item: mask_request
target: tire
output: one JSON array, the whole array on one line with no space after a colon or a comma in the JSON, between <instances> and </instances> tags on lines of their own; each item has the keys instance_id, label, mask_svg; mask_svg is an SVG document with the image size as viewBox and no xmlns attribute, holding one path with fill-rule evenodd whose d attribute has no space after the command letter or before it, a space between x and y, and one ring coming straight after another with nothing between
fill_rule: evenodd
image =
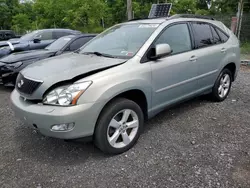
<instances>
[{"instance_id":1,"label":"tire","mask_svg":"<svg viewBox=\"0 0 250 188\"><path fill-rule=\"evenodd\" d=\"M217 102L221 102L225 100L228 96L230 92L232 83L232 73L228 68L227 70L226 68L222 70L215 83L212 90L211 96L213 100L213 101ZM223 86L222 86L222 78L223 78L227 77L229 79L227 83L227 85L225 81ZM227 89L225 89L227 87L223 87L225 86L228 86ZM222 91L224 91L224 94L222 94ZM220 89L221 88L222 88L224 89Z\"/></svg>"},{"instance_id":2,"label":"tire","mask_svg":"<svg viewBox=\"0 0 250 188\"><path fill-rule=\"evenodd\" d=\"M132 101L124 98L118 98L111 101L103 110L98 119L94 135L94 143L99 149L105 153L110 154L119 154L124 152L128 150L133 147L133 146L137 141L143 128L144 120L144 116L142 110L139 105ZM126 117L128 117L126 122L124 121ZM136 123L137 119L139 121ZM126 133L128 136L127 138ZM116 138L118 139L111 139ZM129 128L134 127L135 128ZM112 124L111 122L112 119Z\"/></svg>"}]
</instances>

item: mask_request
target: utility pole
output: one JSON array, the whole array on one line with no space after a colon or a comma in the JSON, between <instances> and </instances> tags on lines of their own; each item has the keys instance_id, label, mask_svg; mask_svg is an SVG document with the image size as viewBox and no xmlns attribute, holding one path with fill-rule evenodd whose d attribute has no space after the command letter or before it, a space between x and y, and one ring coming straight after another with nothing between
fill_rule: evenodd
<instances>
[{"instance_id":1,"label":"utility pole","mask_svg":"<svg viewBox=\"0 0 250 188\"><path fill-rule=\"evenodd\" d=\"M242 22L243 12L244 4L243 0L239 0L238 6L237 21L237 36L239 40L240 38L241 26Z\"/></svg>"},{"instance_id":2,"label":"utility pole","mask_svg":"<svg viewBox=\"0 0 250 188\"><path fill-rule=\"evenodd\" d=\"M132 0L127 0L127 14L128 20L134 19L133 18L132 5Z\"/></svg>"}]
</instances>

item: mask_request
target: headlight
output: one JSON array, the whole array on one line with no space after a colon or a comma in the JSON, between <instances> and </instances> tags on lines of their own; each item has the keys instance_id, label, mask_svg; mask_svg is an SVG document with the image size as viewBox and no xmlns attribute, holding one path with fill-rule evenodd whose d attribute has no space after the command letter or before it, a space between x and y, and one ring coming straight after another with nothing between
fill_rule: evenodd
<instances>
[{"instance_id":1,"label":"headlight","mask_svg":"<svg viewBox=\"0 0 250 188\"><path fill-rule=\"evenodd\" d=\"M9 68L18 68L24 63L20 62L16 62L16 63L11 64L7 64L5 65Z\"/></svg>"},{"instance_id":2,"label":"headlight","mask_svg":"<svg viewBox=\"0 0 250 188\"><path fill-rule=\"evenodd\" d=\"M76 105L77 101L79 98L86 90L92 83L91 81L86 81L88 82L76 83L69 86L65 86L59 87L53 90L46 95L43 101L44 104L59 105L61 106Z\"/></svg>"}]
</instances>

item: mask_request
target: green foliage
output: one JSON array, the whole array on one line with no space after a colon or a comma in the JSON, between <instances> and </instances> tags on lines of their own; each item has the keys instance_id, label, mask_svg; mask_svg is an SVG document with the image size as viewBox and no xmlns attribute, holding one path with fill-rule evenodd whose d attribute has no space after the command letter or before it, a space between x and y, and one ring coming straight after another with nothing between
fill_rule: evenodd
<instances>
[{"instance_id":1,"label":"green foliage","mask_svg":"<svg viewBox=\"0 0 250 188\"><path fill-rule=\"evenodd\" d=\"M16 33L25 33L26 31L31 29L30 21L28 15L26 14L20 13L12 17L12 29L16 31L18 32Z\"/></svg>"},{"instance_id":2,"label":"green foliage","mask_svg":"<svg viewBox=\"0 0 250 188\"><path fill-rule=\"evenodd\" d=\"M70 28L80 30L84 32L100 32L104 29L101 21L104 20L105 28L127 20L126 11L126 0L47 0L40 0L26 1L22 3L18 0L0 0L0 10L1 14L0 19L0 29L13 29L19 33L24 33L28 30L47 28ZM238 1L234 0L219 0L213 1L212 7L209 11L207 8L206 0L169 0L167 1L173 3L171 14L182 13L193 13L205 15L236 14ZM144 18L148 16L152 3L156 3L158 0L132 0L133 11L135 18ZM243 0L248 3L244 10L249 11L250 9L250 0ZM164 3L164 0L160 1Z\"/></svg>"},{"instance_id":3,"label":"green foliage","mask_svg":"<svg viewBox=\"0 0 250 188\"><path fill-rule=\"evenodd\" d=\"M248 42L241 44L241 54L250 54L250 43L246 43Z\"/></svg>"}]
</instances>

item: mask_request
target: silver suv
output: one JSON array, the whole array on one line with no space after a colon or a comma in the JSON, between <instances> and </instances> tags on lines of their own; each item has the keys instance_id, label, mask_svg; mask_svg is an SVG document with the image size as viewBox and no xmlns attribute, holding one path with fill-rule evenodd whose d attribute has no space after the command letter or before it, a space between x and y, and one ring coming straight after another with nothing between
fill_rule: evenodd
<instances>
[{"instance_id":1,"label":"silver suv","mask_svg":"<svg viewBox=\"0 0 250 188\"><path fill-rule=\"evenodd\" d=\"M144 120L152 117L170 105L204 94L209 94L216 101L222 101L228 96L231 86L237 75L240 65L240 55L239 42L233 33L220 22L200 16L189 16L189 18L177 15L169 18L164 18L137 20L116 25L97 36L79 50L71 54L67 54L41 61L35 64L30 65L19 74L15 89L11 95L11 99L16 115L33 128L37 129L41 134L66 140L87 137L93 138L95 145L107 153L116 154L124 152L134 145L142 132Z\"/></svg>"}]
</instances>

